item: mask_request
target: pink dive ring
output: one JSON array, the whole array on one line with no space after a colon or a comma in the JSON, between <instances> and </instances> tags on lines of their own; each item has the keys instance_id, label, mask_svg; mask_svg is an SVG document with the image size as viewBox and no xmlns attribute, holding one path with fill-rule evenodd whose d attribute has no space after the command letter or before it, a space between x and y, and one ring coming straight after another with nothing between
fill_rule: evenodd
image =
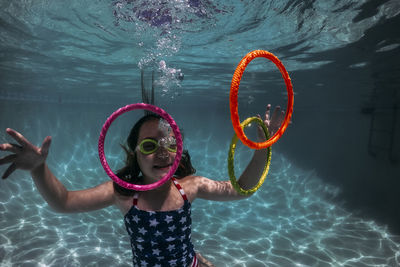
<instances>
[{"instance_id":1,"label":"pink dive ring","mask_svg":"<svg viewBox=\"0 0 400 267\"><path fill-rule=\"evenodd\" d=\"M178 166L181 159L183 148L182 143L182 139L181 134L177 125L171 116L166 112L162 109L156 106L144 103L137 103L135 104L131 104L121 108L116 111L109 116L102 128L99 139L98 146L99 157L102 165L105 171L110 178L119 185L125 188L138 191L145 191L154 189L162 185L173 176ZM110 168L105 157L104 152L104 141L108 130L113 121L119 116L124 113L137 109L143 109L148 110L159 115L168 122L172 129L174 133L176 141L177 146L177 150L174 163L169 171L163 178L156 182L151 184L144 185L132 184L124 181L114 174Z\"/></svg>"}]
</instances>

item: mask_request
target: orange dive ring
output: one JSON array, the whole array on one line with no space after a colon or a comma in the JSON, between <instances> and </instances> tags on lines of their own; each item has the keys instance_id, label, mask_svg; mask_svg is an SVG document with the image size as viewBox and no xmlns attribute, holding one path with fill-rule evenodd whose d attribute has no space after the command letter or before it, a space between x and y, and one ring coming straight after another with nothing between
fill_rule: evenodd
<instances>
[{"instance_id":1,"label":"orange dive ring","mask_svg":"<svg viewBox=\"0 0 400 267\"><path fill-rule=\"evenodd\" d=\"M231 84L230 95L230 106L231 118L234 130L240 140L247 146L253 149L261 149L266 148L270 146L276 142L283 134L288 126L293 112L293 105L294 101L293 88L289 75L284 66L278 58L273 54L267 51L261 50L254 50L246 55L240 62L237 67L234 73ZM257 57L262 57L266 58L270 60L277 66L281 73L285 82L287 89L288 96L288 100L286 112L284 121L279 129L272 137L265 141L260 143L254 142L248 139L240 125L240 121L238 111L238 92L240 81L245 69L250 62Z\"/></svg>"}]
</instances>

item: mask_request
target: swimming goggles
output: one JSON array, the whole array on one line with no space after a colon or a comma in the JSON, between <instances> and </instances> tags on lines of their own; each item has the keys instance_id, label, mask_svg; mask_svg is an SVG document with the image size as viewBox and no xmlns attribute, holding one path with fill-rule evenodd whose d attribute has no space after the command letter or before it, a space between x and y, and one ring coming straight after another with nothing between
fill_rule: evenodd
<instances>
[{"instance_id":1,"label":"swimming goggles","mask_svg":"<svg viewBox=\"0 0 400 267\"><path fill-rule=\"evenodd\" d=\"M146 155L152 154L153 153L157 151L160 146L162 146L170 152L176 153L177 152L177 148L176 141L174 137L165 137L158 140L159 141L152 139L148 138L141 141L137 148L140 152Z\"/></svg>"}]
</instances>

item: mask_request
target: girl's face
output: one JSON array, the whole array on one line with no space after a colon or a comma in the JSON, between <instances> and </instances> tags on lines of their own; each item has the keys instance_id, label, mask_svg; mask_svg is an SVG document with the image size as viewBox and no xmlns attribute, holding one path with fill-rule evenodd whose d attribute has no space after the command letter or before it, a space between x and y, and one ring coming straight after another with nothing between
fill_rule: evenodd
<instances>
[{"instance_id":1,"label":"girl's face","mask_svg":"<svg viewBox=\"0 0 400 267\"><path fill-rule=\"evenodd\" d=\"M159 180L166 175L169 171L173 164L175 159L176 153L170 151L162 145L157 148L154 153L146 154L142 153L138 148L135 151L138 163L146 183L153 183ZM160 140L165 140L162 138L174 137L173 132L169 133L170 137L165 135L168 134L159 127L159 120L155 119L146 122L142 125L139 132L138 145L145 139L151 139L157 142Z\"/></svg>"}]
</instances>

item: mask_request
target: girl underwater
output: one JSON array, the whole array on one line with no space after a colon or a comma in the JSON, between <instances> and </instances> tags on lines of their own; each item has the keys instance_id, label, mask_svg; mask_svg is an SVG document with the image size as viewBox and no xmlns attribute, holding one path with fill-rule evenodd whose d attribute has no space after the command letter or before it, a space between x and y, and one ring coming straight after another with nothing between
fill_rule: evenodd
<instances>
[{"instance_id":1,"label":"girl underwater","mask_svg":"<svg viewBox=\"0 0 400 267\"><path fill-rule=\"evenodd\" d=\"M69 191L54 175L46 164L46 159L48 155L51 142L51 136L45 138L40 148L30 143L21 133L7 127L6 132L18 143L8 143L0 144L0 150L13 153L0 158L0 165L10 164L2 176L4 180L18 169L29 171L39 192L52 209L61 213L68 213L87 212L112 206L117 207L124 216L124 223L131 240L134 266L214 266L195 250L191 238L191 205L196 198L217 201L229 201L242 199L248 197L240 195L232 186L229 180L225 181L217 181L201 176L195 175L195 170L192 166L188 151L184 151L178 168L174 176L161 186L155 189L147 191L135 191L126 189L111 181L105 182L95 187L77 191ZM135 123L127 139L125 166L117 172L118 177L128 182L136 184L151 184L165 176L173 164L176 153L176 146L173 132L163 129L165 121L156 114L148 113ZM267 149L255 150L253 156L238 181L242 189L249 189L257 185L267 158ZM284 112L277 106L270 117L271 105L267 105L264 121L271 135L280 127L284 117ZM260 140L266 140L263 131L259 129L258 136ZM151 100L145 102L154 102L153 96Z\"/></svg>"}]
</instances>

